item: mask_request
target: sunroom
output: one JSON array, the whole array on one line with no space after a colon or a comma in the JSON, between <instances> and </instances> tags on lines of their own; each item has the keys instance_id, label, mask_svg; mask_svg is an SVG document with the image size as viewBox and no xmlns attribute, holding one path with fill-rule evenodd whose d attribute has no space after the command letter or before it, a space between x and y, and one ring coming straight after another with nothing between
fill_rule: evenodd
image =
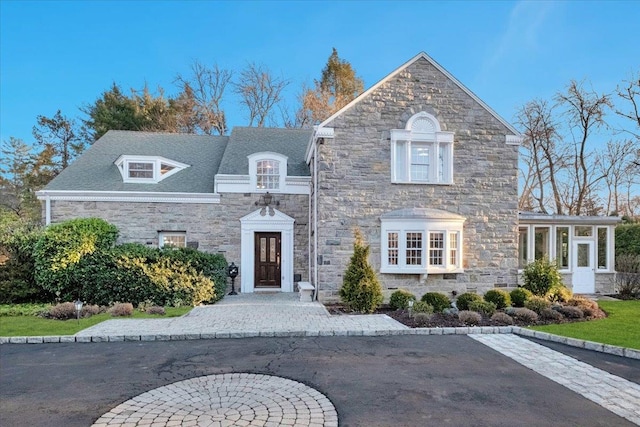
<instances>
[{"instance_id":1,"label":"sunroom","mask_svg":"<svg viewBox=\"0 0 640 427\"><path fill-rule=\"evenodd\" d=\"M550 215L522 211L519 215L518 244L519 249L518 266L520 274L528 263L545 257L555 261L566 285L575 293L586 294L599 293L606 294L614 292L613 280L615 272L615 227L622 219L618 217Z\"/></svg>"}]
</instances>

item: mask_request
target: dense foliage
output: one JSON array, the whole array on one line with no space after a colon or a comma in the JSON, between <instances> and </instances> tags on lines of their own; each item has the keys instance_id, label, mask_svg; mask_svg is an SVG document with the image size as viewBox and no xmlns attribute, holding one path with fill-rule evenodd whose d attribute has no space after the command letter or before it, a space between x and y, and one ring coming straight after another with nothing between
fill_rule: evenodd
<instances>
[{"instance_id":1,"label":"dense foliage","mask_svg":"<svg viewBox=\"0 0 640 427\"><path fill-rule=\"evenodd\" d=\"M101 219L95 218L78 218L47 227L36 243L34 250L35 268L35 281L42 288L57 295L61 300L69 301L78 298L80 290L84 283L89 280L84 271L85 261L87 257L97 251L101 252L110 249L115 243L119 232L116 227Z\"/></svg>"},{"instance_id":2,"label":"dense foliage","mask_svg":"<svg viewBox=\"0 0 640 427\"><path fill-rule=\"evenodd\" d=\"M527 289L520 287L514 289L510 292L510 296L513 307L524 307L525 302L534 294Z\"/></svg>"},{"instance_id":3,"label":"dense foliage","mask_svg":"<svg viewBox=\"0 0 640 427\"><path fill-rule=\"evenodd\" d=\"M615 232L615 248L616 258L625 255L640 255L640 223L631 223L629 224L623 224L616 227Z\"/></svg>"},{"instance_id":4,"label":"dense foliage","mask_svg":"<svg viewBox=\"0 0 640 427\"><path fill-rule=\"evenodd\" d=\"M511 305L511 299L510 294L506 291L499 289L492 289L487 291L484 295L484 300L491 303L495 304L497 309L502 309L507 307Z\"/></svg>"},{"instance_id":5,"label":"dense foliage","mask_svg":"<svg viewBox=\"0 0 640 427\"><path fill-rule=\"evenodd\" d=\"M457 298L456 303L458 309L462 311L469 310L469 304L474 301L481 301L483 300L481 296L474 293L469 292L461 294Z\"/></svg>"},{"instance_id":6,"label":"dense foliage","mask_svg":"<svg viewBox=\"0 0 640 427\"><path fill-rule=\"evenodd\" d=\"M368 258L370 250L369 246L365 245L363 237L360 231L356 230L355 234L354 251L347 269L344 274L343 285L340 289L339 294L343 302L349 307L354 310L365 313L370 313L376 310L383 300L382 290L381 285L372 267L369 263Z\"/></svg>"},{"instance_id":7,"label":"dense foliage","mask_svg":"<svg viewBox=\"0 0 640 427\"><path fill-rule=\"evenodd\" d=\"M524 281L523 288L527 289L537 296L546 296L551 289L561 287L563 287L562 278L555 263L551 262L546 258L542 258L529 263L525 268L523 272L523 277Z\"/></svg>"}]
</instances>

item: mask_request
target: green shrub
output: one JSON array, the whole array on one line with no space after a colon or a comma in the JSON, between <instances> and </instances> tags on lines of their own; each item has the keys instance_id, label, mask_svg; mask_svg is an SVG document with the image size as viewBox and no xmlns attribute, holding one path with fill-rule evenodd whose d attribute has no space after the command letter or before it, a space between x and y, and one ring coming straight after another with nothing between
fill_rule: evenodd
<instances>
[{"instance_id":1,"label":"green shrub","mask_svg":"<svg viewBox=\"0 0 640 427\"><path fill-rule=\"evenodd\" d=\"M512 312L513 317L518 319L527 323L533 323L537 322L538 318L538 314L534 311L527 308L515 308Z\"/></svg>"},{"instance_id":2,"label":"green shrub","mask_svg":"<svg viewBox=\"0 0 640 427\"><path fill-rule=\"evenodd\" d=\"M477 325L482 321L482 317L481 316L478 312L472 311L463 310L458 313L458 318L459 320L467 325Z\"/></svg>"},{"instance_id":3,"label":"green shrub","mask_svg":"<svg viewBox=\"0 0 640 427\"><path fill-rule=\"evenodd\" d=\"M449 299L445 294L436 292L428 292L422 296L421 301L425 302L432 306L434 310L434 312L439 313L443 312L446 309L451 307L451 303Z\"/></svg>"},{"instance_id":4,"label":"green shrub","mask_svg":"<svg viewBox=\"0 0 640 427\"><path fill-rule=\"evenodd\" d=\"M134 311L132 303L117 303L109 308L108 312L111 316L116 317L124 317L133 315L133 311Z\"/></svg>"},{"instance_id":5,"label":"green shrub","mask_svg":"<svg viewBox=\"0 0 640 427\"><path fill-rule=\"evenodd\" d=\"M507 314L503 312L495 312L491 317L491 321L500 325L513 325L513 318Z\"/></svg>"},{"instance_id":6,"label":"green shrub","mask_svg":"<svg viewBox=\"0 0 640 427\"><path fill-rule=\"evenodd\" d=\"M495 304L497 309L502 309L507 307L511 305L511 299L510 294L506 291L499 289L491 289L484 294L484 300Z\"/></svg>"},{"instance_id":7,"label":"green shrub","mask_svg":"<svg viewBox=\"0 0 640 427\"><path fill-rule=\"evenodd\" d=\"M177 249L165 249L161 251L164 256L187 263L196 270L213 281L215 288L214 296L208 302L216 302L223 298L226 293L227 285L227 262L224 256L220 254L210 254L191 248L179 248Z\"/></svg>"},{"instance_id":8,"label":"green shrub","mask_svg":"<svg viewBox=\"0 0 640 427\"><path fill-rule=\"evenodd\" d=\"M344 274L343 285L339 291L339 294L343 302L351 309L364 313L370 313L376 310L383 301L382 289L374 270L369 263L368 259L370 247L364 243L364 239L360 231L355 231L354 251L347 269Z\"/></svg>"},{"instance_id":9,"label":"green shrub","mask_svg":"<svg viewBox=\"0 0 640 427\"><path fill-rule=\"evenodd\" d=\"M546 299L542 297L536 296L534 295L525 302L525 307L539 314L543 311L542 310L551 308L551 303Z\"/></svg>"},{"instance_id":10,"label":"green shrub","mask_svg":"<svg viewBox=\"0 0 640 427\"><path fill-rule=\"evenodd\" d=\"M82 267L83 275L90 278L83 287L83 299L102 305L109 305L117 301L128 301L137 306L142 303L165 306L196 305L205 302L217 300L213 281L206 273L214 277L219 277L220 265L227 266L223 256L197 253L193 251L167 250L151 248L138 244L124 244L103 252L95 253L87 257Z\"/></svg>"},{"instance_id":11,"label":"green shrub","mask_svg":"<svg viewBox=\"0 0 640 427\"><path fill-rule=\"evenodd\" d=\"M432 314L434 311L433 307L429 304L423 301L416 301L412 309L413 313L419 313Z\"/></svg>"},{"instance_id":12,"label":"green shrub","mask_svg":"<svg viewBox=\"0 0 640 427\"><path fill-rule=\"evenodd\" d=\"M540 296L544 296L553 288L562 286L562 278L555 264L546 258L542 258L527 264L523 272L523 279L524 281L523 288L530 290L535 295Z\"/></svg>"},{"instance_id":13,"label":"green shrub","mask_svg":"<svg viewBox=\"0 0 640 427\"><path fill-rule=\"evenodd\" d=\"M640 254L640 223L634 224L622 224L617 226L615 230L615 247L616 259L625 255L636 255Z\"/></svg>"},{"instance_id":14,"label":"green shrub","mask_svg":"<svg viewBox=\"0 0 640 427\"><path fill-rule=\"evenodd\" d=\"M468 292L460 295L458 297L456 301L457 304L457 308L462 311L465 310L469 310L469 303L473 301L482 301L482 297L480 295L473 293Z\"/></svg>"},{"instance_id":15,"label":"green shrub","mask_svg":"<svg viewBox=\"0 0 640 427\"><path fill-rule=\"evenodd\" d=\"M38 316L42 314L47 312L51 308L51 304L36 303L32 303L28 304L24 303L22 304L14 304L0 305L0 317L23 316Z\"/></svg>"},{"instance_id":16,"label":"green shrub","mask_svg":"<svg viewBox=\"0 0 640 427\"><path fill-rule=\"evenodd\" d=\"M571 299L573 295L572 291L565 286L561 285L550 289L546 296L547 299L552 302L557 302L561 303L566 302Z\"/></svg>"},{"instance_id":17,"label":"green shrub","mask_svg":"<svg viewBox=\"0 0 640 427\"><path fill-rule=\"evenodd\" d=\"M109 249L115 244L118 233L116 227L101 219L95 218L79 218L50 226L46 228L36 243L34 251L35 265L35 281L44 289L53 293L63 300L72 300L78 297L83 285L89 278L83 275L82 261L91 254Z\"/></svg>"},{"instance_id":18,"label":"green shrub","mask_svg":"<svg viewBox=\"0 0 640 427\"><path fill-rule=\"evenodd\" d=\"M510 292L511 302L514 307L524 307L525 302L533 295L530 291L524 288L521 287L514 289Z\"/></svg>"},{"instance_id":19,"label":"green shrub","mask_svg":"<svg viewBox=\"0 0 640 427\"><path fill-rule=\"evenodd\" d=\"M55 297L53 293L44 289L36 283L34 275L35 269L34 249L42 231L40 226L25 222L15 215L8 218L2 213L0 224L0 260L3 256L7 258L4 263L0 263L0 304L40 303L53 301Z\"/></svg>"},{"instance_id":20,"label":"green shrub","mask_svg":"<svg viewBox=\"0 0 640 427\"><path fill-rule=\"evenodd\" d=\"M481 301L473 301L469 302L468 307L470 311L477 312L489 317L493 315L496 310L496 306L494 303L480 300Z\"/></svg>"},{"instance_id":21,"label":"green shrub","mask_svg":"<svg viewBox=\"0 0 640 427\"><path fill-rule=\"evenodd\" d=\"M416 301L416 297L411 292L404 290L400 289L395 291L391 294L389 304L390 308L397 310L400 309L408 309L408 304L410 300Z\"/></svg>"}]
</instances>

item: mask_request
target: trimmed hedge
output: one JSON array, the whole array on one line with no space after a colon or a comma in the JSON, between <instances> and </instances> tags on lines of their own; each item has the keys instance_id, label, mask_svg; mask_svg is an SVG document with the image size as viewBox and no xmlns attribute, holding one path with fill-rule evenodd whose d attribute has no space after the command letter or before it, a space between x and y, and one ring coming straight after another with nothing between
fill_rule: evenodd
<instances>
[{"instance_id":1,"label":"trimmed hedge","mask_svg":"<svg viewBox=\"0 0 640 427\"><path fill-rule=\"evenodd\" d=\"M615 230L615 248L616 258L625 255L630 255L634 256L640 254L640 223L633 224L622 224L617 226Z\"/></svg>"},{"instance_id":2,"label":"trimmed hedge","mask_svg":"<svg viewBox=\"0 0 640 427\"><path fill-rule=\"evenodd\" d=\"M389 304L390 308L397 310L400 309L408 309L408 304L410 300L416 301L416 297L411 292L401 289L395 291L391 294Z\"/></svg>"},{"instance_id":3,"label":"trimmed hedge","mask_svg":"<svg viewBox=\"0 0 640 427\"><path fill-rule=\"evenodd\" d=\"M480 295L470 292L459 295L456 301L457 308L461 311L469 310L469 304L474 301L483 301L483 299Z\"/></svg>"},{"instance_id":4,"label":"trimmed hedge","mask_svg":"<svg viewBox=\"0 0 640 427\"><path fill-rule=\"evenodd\" d=\"M446 309L451 307L451 303L449 299L445 294L436 292L428 292L422 296L421 301L425 302L432 306L435 313L441 313Z\"/></svg>"}]
</instances>

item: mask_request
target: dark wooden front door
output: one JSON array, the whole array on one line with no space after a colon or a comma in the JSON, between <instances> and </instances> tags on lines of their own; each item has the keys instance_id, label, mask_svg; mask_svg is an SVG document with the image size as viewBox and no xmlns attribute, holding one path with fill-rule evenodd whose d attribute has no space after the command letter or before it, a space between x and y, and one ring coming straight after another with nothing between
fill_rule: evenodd
<instances>
[{"instance_id":1,"label":"dark wooden front door","mask_svg":"<svg viewBox=\"0 0 640 427\"><path fill-rule=\"evenodd\" d=\"M281 233L277 232L255 232L255 288L281 288Z\"/></svg>"}]
</instances>

